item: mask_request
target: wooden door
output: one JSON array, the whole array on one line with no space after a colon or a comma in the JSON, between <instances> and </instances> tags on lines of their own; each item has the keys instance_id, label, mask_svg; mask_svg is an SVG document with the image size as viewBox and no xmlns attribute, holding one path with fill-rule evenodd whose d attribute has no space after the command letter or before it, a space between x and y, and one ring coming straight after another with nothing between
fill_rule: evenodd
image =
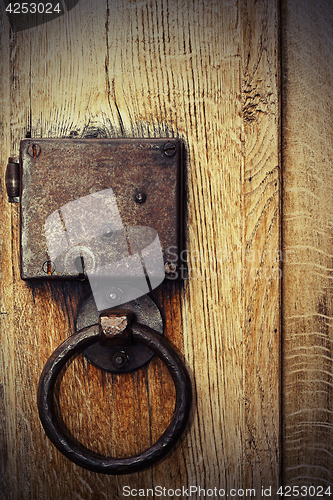
<instances>
[{"instance_id":1,"label":"wooden door","mask_svg":"<svg viewBox=\"0 0 333 500\"><path fill-rule=\"evenodd\" d=\"M3 171L8 157L17 154L20 140L30 133L32 137L181 137L186 148L186 240L189 273L185 282L157 290L166 311L166 336L182 354L192 380L194 401L188 429L174 451L151 469L125 476L107 476L90 472L68 461L49 442L37 417L36 396L38 380L46 359L61 342L74 332L76 315L88 286L82 283L22 282L19 271L19 205L7 203L3 179L1 185L1 283L0 416L1 420L0 463L1 499L50 499L73 498L88 500L126 498L126 485L133 491L129 497L155 497L150 491L157 486L165 487L167 498L178 498L177 488L193 486L232 493L254 489L258 499L265 496L261 488L277 490L281 472L281 261L287 246L281 247L281 132L279 33L281 22L278 0L194 0L142 0L80 0L76 7L59 18L25 31L12 33L2 5L0 26L1 72L1 164ZM165 429L173 410L174 387L165 367L156 358L145 368L128 375L114 376L103 373L79 357L67 369L60 386L59 409L71 433L87 447L102 454L121 456L137 453L152 444ZM290 15L283 39L295 26ZM192 498L200 498L204 494L193 490ZM293 62L286 61L284 75ZM285 13L292 2L284 1ZM290 295L286 290L285 311ZM296 479L286 472L285 480ZM287 427L283 439L289 440ZM289 410L284 399L286 418Z\"/></svg>"}]
</instances>

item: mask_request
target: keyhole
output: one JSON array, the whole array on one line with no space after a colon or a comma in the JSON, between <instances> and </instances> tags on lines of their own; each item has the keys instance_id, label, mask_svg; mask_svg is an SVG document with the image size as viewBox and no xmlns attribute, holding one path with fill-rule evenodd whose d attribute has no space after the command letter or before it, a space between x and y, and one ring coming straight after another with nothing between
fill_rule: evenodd
<instances>
[{"instance_id":1,"label":"keyhole","mask_svg":"<svg viewBox=\"0 0 333 500\"><path fill-rule=\"evenodd\" d=\"M78 277L76 278L79 280L84 280L85 278L85 272L84 259L82 255L77 257L76 257L74 261L74 264L79 273Z\"/></svg>"}]
</instances>

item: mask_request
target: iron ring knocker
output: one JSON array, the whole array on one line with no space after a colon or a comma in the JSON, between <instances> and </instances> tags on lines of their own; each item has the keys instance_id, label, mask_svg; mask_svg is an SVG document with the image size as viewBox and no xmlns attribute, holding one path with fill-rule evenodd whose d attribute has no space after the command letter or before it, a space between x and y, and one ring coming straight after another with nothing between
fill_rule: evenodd
<instances>
[{"instance_id":1,"label":"iron ring knocker","mask_svg":"<svg viewBox=\"0 0 333 500\"><path fill-rule=\"evenodd\" d=\"M166 365L173 379L176 390L176 398L174 414L168 427L159 439L148 449L135 456L120 458L104 457L77 445L68 437L64 434L57 420L53 410L53 397L56 380L60 372L68 360L77 352L99 341L98 325L94 325L81 330L64 341L54 352L47 362L40 377L38 392L38 405L39 415L46 434L52 442L68 459L82 467L98 473L111 474L125 474L135 472L151 466L167 454L177 441L184 430L189 416L192 396L190 379L184 364L181 359L171 346L168 341L148 327L134 322L131 329L133 340L146 346L154 352Z\"/></svg>"}]
</instances>

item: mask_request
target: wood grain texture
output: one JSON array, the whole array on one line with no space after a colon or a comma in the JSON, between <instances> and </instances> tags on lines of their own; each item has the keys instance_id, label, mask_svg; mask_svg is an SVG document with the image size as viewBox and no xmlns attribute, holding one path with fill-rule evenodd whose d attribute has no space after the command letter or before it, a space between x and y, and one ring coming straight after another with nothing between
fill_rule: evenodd
<instances>
[{"instance_id":1,"label":"wood grain texture","mask_svg":"<svg viewBox=\"0 0 333 500\"><path fill-rule=\"evenodd\" d=\"M0 370L1 374L0 381L0 417L1 421L0 442L0 480L2 488L7 492L12 490L14 497L17 492L16 487L11 478L17 476L17 465L15 453L16 416L15 399L15 366L14 362L15 348L12 338L15 324L14 301L13 271L11 264L13 260L12 233L12 212L11 207L6 201L6 190L4 180L4 170L2 166L6 165L10 148L10 87L9 83L10 65L10 28L7 19L2 15L0 19L0 46L1 60L0 83L0 154L1 174L0 241L0 284L1 288L0 299L0 316L1 320L0 337Z\"/></svg>"},{"instance_id":2,"label":"wood grain texture","mask_svg":"<svg viewBox=\"0 0 333 500\"><path fill-rule=\"evenodd\" d=\"M333 305L332 286L332 228L333 186L332 158L333 154L332 105L331 93L333 84L333 10L331 1L304 1L284 0L282 13L283 25L283 148L284 182L283 224L284 244L283 328L284 332L283 349L284 483L294 485L333 486L333 475L332 340L332 309Z\"/></svg>"},{"instance_id":3,"label":"wood grain texture","mask_svg":"<svg viewBox=\"0 0 333 500\"><path fill-rule=\"evenodd\" d=\"M257 499L261 496L260 487L277 486L279 470L279 263L278 259L280 214L277 2L198 0L190 2L160 0L135 2L82 0L65 16L23 33L12 35L9 54L9 30L3 43L11 62L6 89L11 92L9 116L11 144L6 146L3 155L16 152L21 138L31 129L32 137L182 137L186 148L186 247L188 251L188 276L183 284L174 284L170 290L164 284L158 292L167 314L167 337L183 354L193 382L194 404L188 432L166 459L151 469L131 476L108 477L86 471L68 461L49 443L40 426L35 405L38 377L48 356L64 338L73 333L77 310L86 290L83 284L31 284L20 281L18 246L18 206L8 206L3 193L3 241L7 242L2 254L2 295L7 314L7 331L15 332L14 341L5 340L0 349L3 360L11 353L11 372L5 366L3 415L9 420L3 432L11 452L4 466L2 498L79 499L123 498L122 487L149 488L159 485L174 489L194 484L203 488L257 488ZM59 390L59 407L64 420L76 438L100 453L132 454L148 446L162 433L173 410L174 389L164 366L156 360L139 372L122 377L105 375L78 357L66 371Z\"/></svg>"},{"instance_id":4,"label":"wood grain texture","mask_svg":"<svg viewBox=\"0 0 333 500\"><path fill-rule=\"evenodd\" d=\"M281 277L279 247L281 220L280 196L281 192L280 143L279 63L278 54L278 2L248 2L243 9L244 39L242 95L244 138L244 218L243 249L245 273L244 282L244 366L246 449L245 483L259 490L261 486L270 485L274 488L279 484L280 442L280 292Z\"/></svg>"}]
</instances>

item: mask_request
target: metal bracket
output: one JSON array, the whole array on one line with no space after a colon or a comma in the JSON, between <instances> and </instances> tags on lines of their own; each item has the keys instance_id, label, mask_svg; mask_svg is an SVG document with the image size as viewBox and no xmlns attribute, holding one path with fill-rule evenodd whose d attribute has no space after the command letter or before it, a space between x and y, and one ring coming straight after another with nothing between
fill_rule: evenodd
<instances>
[{"instance_id":1,"label":"metal bracket","mask_svg":"<svg viewBox=\"0 0 333 500\"><path fill-rule=\"evenodd\" d=\"M87 276L84 264L89 265L91 256L85 245L85 235L75 240L81 249L79 254L73 252L69 231L65 224L63 211L70 206L79 226L86 214L86 210L74 214L76 201L112 189L115 202L124 227L148 227L156 230L161 244L167 277L173 277L177 274L178 258L182 249L182 170L183 150L182 141L175 139L23 139L20 145L19 165L16 158L10 158L6 176L7 191L10 201L16 201L19 193L21 206L21 279L81 279ZM105 245L112 247L112 238L115 232L113 219L107 220L108 214L99 219L104 221L98 229L102 238L90 239L90 249L97 260L99 252L105 252ZM58 257L59 266L50 256L46 221L60 219L54 238L59 246L63 246L62 260ZM90 206L91 211L100 209L92 196Z\"/></svg>"},{"instance_id":2,"label":"metal bracket","mask_svg":"<svg viewBox=\"0 0 333 500\"><path fill-rule=\"evenodd\" d=\"M106 311L100 316L92 295L90 295L85 301L80 309L76 323L76 330L79 331L83 329L99 323L100 327L100 341L84 349L83 352L86 358L96 366L104 370L117 373L124 373L133 371L145 365L153 356L153 352L146 346L139 344L124 343L121 338L119 343L119 336L111 342L105 341L105 334L103 334L107 328L103 323L103 320L107 322L109 315L113 316L118 313L116 308ZM126 314L132 314L133 318L137 323L145 325L152 329L158 334L163 335L163 318L160 309L154 300L146 294L134 300L122 305L120 313L123 317Z\"/></svg>"}]
</instances>

